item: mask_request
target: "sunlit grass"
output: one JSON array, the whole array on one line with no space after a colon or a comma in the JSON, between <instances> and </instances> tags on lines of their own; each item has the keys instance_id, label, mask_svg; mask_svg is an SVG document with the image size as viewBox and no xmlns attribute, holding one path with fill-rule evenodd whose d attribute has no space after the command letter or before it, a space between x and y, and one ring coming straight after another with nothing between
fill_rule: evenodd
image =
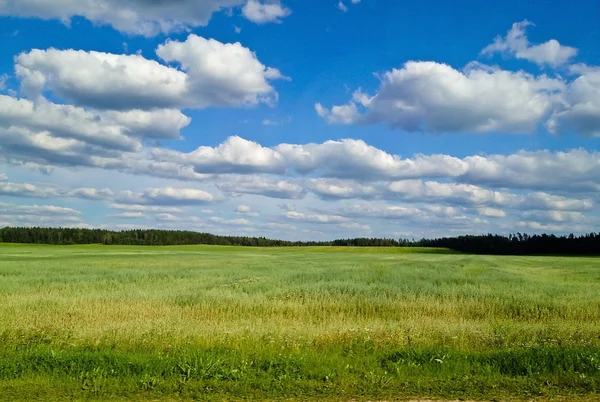
<instances>
[{"instance_id":1,"label":"sunlit grass","mask_svg":"<svg viewBox=\"0 0 600 402\"><path fill-rule=\"evenodd\" d=\"M70 394L89 397L146 395L177 397L215 396L232 397L344 397L433 396L460 397L543 395L590 395L598 391L600 372L600 258L574 258L469 256L437 250L391 248L258 248L195 246L158 247L48 246L1 245L0 260L0 396L3 389L16 397L25 391L51 389L58 400Z\"/></svg>"}]
</instances>

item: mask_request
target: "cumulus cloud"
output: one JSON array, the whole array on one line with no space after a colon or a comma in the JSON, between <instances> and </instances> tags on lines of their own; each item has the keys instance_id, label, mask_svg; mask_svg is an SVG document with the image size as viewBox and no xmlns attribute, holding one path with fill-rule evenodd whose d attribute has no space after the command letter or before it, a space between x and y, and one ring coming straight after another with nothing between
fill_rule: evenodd
<instances>
[{"instance_id":1,"label":"cumulus cloud","mask_svg":"<svg viewBox=\"0 0 600 402\"><path fill-rule=\"evenodd\" d=\"M213 195L203 190L187 188L178 188L166 187L164 188L153 188L140 192L124 191L117 195L117 202L122 204L149 205L202 205L215 201L216 199Z\"/></svg>"},{"instance_id":2,"label":"cumulus cloud","mask_svg":"<svg viewBox=\"0 0 600 402\"><path fill-rule=\"evenodd\" d=\"M428 176L433 177L452 177L462 174L467 169L467 165L459 159L446 155L418 155L413 159L404 159L398 155L393 155L369 145L361 140L345 139L338 141L327 141L321 144L312 143L306 144L281 144L270 148L237 136L232 136L216 147L202 146L189 153L185 153L164 149L154 149L151 154L159 161L192 165L197 173L266 173L281 174L291 171L301 174L316 173L331 177L390 178L408 178Z\"/></svg>"},{"instance_id":3,"label":"cumulus cloud","mask_svg":"<svg viewBox=\"0 0 600 402\"><path fill-rule=\"evenodd\" d=\"M489 55L495 53L502 53L509 54L519 59L524 59L535 63L539 65L549 65L554 67L568 63L578 52L577 48L561 45L557 40L552 39L544 43L536 45L531 45L526 35L526 27L534 25L525 19L524 21L513 23L512 27L507 33L505 37L497 36L493 43L484 48L481 53L485 55Z\"/></svg>"},{"instance_id":4,"label":"cumulus cloud","mask_svg":"<svg viewBox=\"0 0 600 402\"><path fill-rule=\"evenodd\" d=\"M4 129L0 128L0 148L3 152L0 158L7 162L47 165L93 167L149 176L199 182L214 179L219 190L231 194L260 194L283 199L302 199L307 190L333 198L376 197L379 193L372 188L376 182L426 178L451 179L457 183L524 190L549 191L567 194L580 193L597 193L600 189L600 153L581 149L560 152L540 151L521 151L508 155L474 155L461 158L441 154L425 155L418 154L410 158L387 153L360 140L347 139L305 144L280 144L269 148L239 137L231 137L216 147L202 146L188 154L159 147L149 152L114 152L73 139L54 138L45 132L38 133L16 128ZM268 176L257 176L258 172L279 175L322 177L301 183L298 179L284 180ZM371 183L358 188L324 178L352 179Z\"/></svg>"},{"instance_id":5,"label":"cumulus cloud","mask_svg":"<svg viewBox=\"0 0 600 402\"><path fill-rule=\"evenodd\" d=\"M289 211L284 214L284 216L289 219L306 222L324 224L333 224L344 223L348 221L348 219L342 216L338 215L316 214L306 214L301 212L295 211Z\"/></svg>"},{"instance_id":6,"label":"cumulus cloud","mask_svg":"<svg viewBox=\"0 0 600 402\"><path fill-rule=\"evenodd\" d=\"M147 217L141 212L122 212L124 213L114 214L116 215L111 215L111 217L125 219L144 219Z\"/></svg>"},{"instance_id":7,"label":"cumulus cloud","mask_svg":"<svg viewBox=\"0 0 600 402\"><path fill-rule=\"evenodd\" d=\"M485 206L520 209L549 209L578 211L591 209L594 204L590 199L576 199L539 192L524 195L498 191L473 185L456 183L444 183L431 181L413 180L391 182L386 188L389 192L388 196L393 195L403 200L415 202L442 201L454 204L468 206Z\"/></svg>"},{"instance_id":8,"label":"cumulus cloud","mask_svg":"<svg viewBox=\"0 0 600 402\"><path fill-rule=\"evenodd\" d=\"M180 131L190 123L190 119L177 110L159 110L151 111L133 110L126 112L117 112L113 111L99 112L88 111L82 108L69 105L60 105L44 100L37 102L0 95L0 129L8 130L15 129L25 130L35 135L44 135L64 139L81 141L91 146L124 151L141 151L143 139L176 139L180 137Z\"/></svg>"},{"instance_id":9,"label":"cumulus cloud","mask_svg":"<svg viewBox=\"0 0 600 402\"><path fill-rule=\"evenodd\" d=\"M105 200L113 197L113 192L109 189L79 188L75 189L71 189L63 187L41 184L23 183L19 183L4 181L0 174L0 195L22 198L77 198L89 200Z\"/></svg>"},{"instance_id":10,"label":"cumulus cloud","mask_svg":"<svg viewBox=\"0 0 600 402\"><path fill-rule=\"evenodd\" d=\"M25 127L12 126L5 128L0 125L0 161L7 164L26 167L48 173L56 166L69 167L91 167L134 174L191 181L203 181L212 176L196 173L192 166L185 166L180 164L155 160L143 150L128 152L107 148L77 139L71 138L55 137L51 132L35 130Z\"/></svg>"},{"instance_id":11,"label":"cumulus cloud","mask_svg":"<svg viewBox=\"0 0 600 402\"><path fill-rule=\"evenodd\" d=\"M230 219L230 220L219 217L211 217L209 220L214 223L226 225L237 226L246 226L250 224L250 222L245 219Z\"/></svg>"},{"instance_id":12,"label":"cumulus cloud","mask_svg":"<svg viewBox=\"0 0 600 402\"><path fill-rule=\"evenodd\" d=\"M361 203L348 206L326 210L320 210L320 214L332 214L350 219L368 219L371 223L374 219L384 221L389 224L390 221L401 222L411 226L447 228L454 227L467 228L489 223L483 219L462 214L455 208L437 205L429 205L422 208L410 207L399 205L393 205L374 203L365 204Z\"/></svg>"},{"instance_id":13,"label":"cumulus cloud","mask_svg":"<svg viewBox=\"0 0 600 402\"><path fill-rule=\"evenodd\" d=\"M523 217L529 220L534 221L546 223L582 223L586 221L586 217L580 212L560 211L555 211L551 210L549 211L530 211L523 213Z\"/></svg>"},{"instance_id":14,"label":"cumulus cloud","mask_svg":"<svg viewBox=\"0 0 600 402\"><path fill-rule=\"evenodd\" d=\"M131 211L150 212L175 213L184 212L181 208L176 207L164 206L153 206L149 205L129 204L112 203L108 206L112 209Z\"/></svg>"},{"instance_id":15,"label":"cumulus cloud","mask_svg":"<svg viewBox=\"0 0 600 402\"><path fill-rule=\"evenodd\" d=\"M257 0L249 0L242 9L243 16L247 19L258 24L271 23L281 23L282 18L289 16L292 12L289 8L282 6L278 0L268 0L264 4Z\"/></svg>"},{"instance_id":16,"label":"cumulus cloud","mask_svg":"<svg viewBox=\"0 0 600 402\"><path fill-rule=\"evenodd\" d=\"M555 233L561 234L570 233L582 233L589 232L590 227L585 225L562 224L552 223L542 223L534 221L519 221L514 224L508 225L504 225L504 227L510 230L532 231L536 232Z\"/></svg>"},{"instance_id":17,"label":"cumulus cloud","mask_svg":"<svg viewBox=\"0 0 600 402\"><path fill-rule=\"evenodd\" d=\"M479 207L481 208L476 208L476 213L483 216L495 218L502 218L507 216L505 215L507 215L505 211L500 209L487 207Z\"/></svg>"},{"instance_id":18,"label":"cumulus cloud","mask_svg":"<svg viewBox=\"0 0 600 402\"><path fill-rule=\"evenodd\" d=\"M256 23L277 22L282 18L290 14L290 10L282 6L277 2L270 2L263 4L255 0L155 0L151 1L141 0L132 0L124 2L117 0L107 0L100 2L93 0L63 0L58 3L49 1L29 0L7 0L0 3L0 16L35 17L46 19L56 19L68 24L73 17L80 16L100 25L110 25L122 32L139 35L152 36L162 33L168 33L189 30L194 27L207 25L213 13L233 7L238 7L246 3L243 11L245 17Z\"/></svg>"},{"instance_id":19,"label":"cumulus cloud","mask_svg":"<svg viewBox=\"0 0 600 402\"><path fill-rule=\"evenodd\" d=\"M600 136L600 68L579 64L569 66L568 71L578 77L574 79L567 77L529 74L523 71L509 71L483 64L476 61L471 62L461 71L451 66L433 61L409 61L401 67L377 75L381 82L378 90L371 96L358 89L347 104L337 105L328 108L319 103L314 104L317 114L331 124L367 124L386 123L393 128L411 132L535 133L539 127L544 126L550 133L559 134L570 131L586 136ZM544 65L555 67L568 64L577 53L577 49L562 45L553 39L539 45L530 45L524 30L531 23L523 21L514 24L505 37L497 37L494 42L483 50L481 54L506 53Z\"/></svg>"},{"instance_id":20,"label":"cumulus cloud","mask_svg":"<svg viewBox=\"0 0 600 402\"><path fill-rule=\"evenodd\" d=\"M216 187L223 192L232 196L236 196L242 194L253 194L262 195L273 198L284 199L300 199L304 198L306 191L302 185L287 181L274 179L268 177L255 175L249 176L241 176L231 175L225 180L220 180L215 183Z\"/></svg>"},{"instance_id":21,"label":"cumulus cloud","mask_svg":"<svg viewBox=\"0 0 600 402\"><path fill-rule=\"evenodd\" d=\"M349 104L326 109L320 103L316 106L318 114L331 123L344 124L363 124L388 123L391 127L407 131L452 132L474 132L479 133L495 131L514 133L532 133L551 111L565 85L564 81L543 75L537 77L522 71L516 72L475 67L463 72L441 63L409 61L401 68L384 73L377 93L371 97L357 90Z\"/></svg>"},{"instance_id":22,"label":"cumulus cloud","mask_svg":"<svg viewBox=\"0 0 600 402\"><path fill-rule=\"evenodd\" d=\"M556 110L547 124L547 128L554 133L559 134L572 131L591 137L600 137L600 67L575 66L572 70L581 74L573 81L564 95L564 102L561 108Z\"/></svg>"},{"instance_id":23,"label":"cumulus cloud","mask_svg":"<svg viewBox=\"0 0 600 402\"><path fill-rule=\"evenodd\" d=\"M275 150L262 146L258 143L246 140L237 136L232 136L217 147L202 146L189 153L183 153L176 151L164 149L153 149L152 154L157 160L171 162L191 164L197 173L252 173L256 172L269 173L283 173L285 166L283 159Z\"/></svg>"},{"instance_id":24,"label":"cumulus cloud","mask_svg":"<svg viewBox=\"0 0 600 402\"><path fill-rule=\"evenodd\" d=\"M164 163L193 166L193 170L199 174L224 173L248 174L254 173L317 175L332 178L367 180L371 181L424 178L449 178L461 183L520 189L578 192L600 192L600 153L581 149L555 152L544 150L531 152L523 151L508 155L474 155L461 158L441 154L419 155L409 158L391 154L367 144L361 140L344 139L339 141L329 141L319 144L282 144L272 147L266 147L239 137L231 137L216 147L203 146L189 153L160 149L152 150L153 157ZM372 194L373 190L364 186L360 188L361 194L351 193L357 189L336 186L335 182L313 179L306 184L311 190L341 198Z\"/></svg>"},{"instance_id":25,"label":"cumulus cloud","mask_svg":"<svg viewBox=\"0 0 600 402\"><path fill-rule=\"evenodd\" d=\"M166 213L160 213L155 216L155 220L163 222L178 222L182 220L181 218L172 214Z\"/></svg>"},{"instance_id":26,"label":"cumulus cloud","mask_svg":"<svg viewBox=\"0 0 600 402\"><path fill-rule=\"evenodd\" d=\"M252 210L249 206L245 205L239 205L235 210L236 213L238 214L250 216L254 217L258 217L260 214L257 212Z\"/></svg>"},{"instance_id":27,"label":"cumulus cloud","mask_svg":"<svg viewBox=\"0 0 600 402\"><path fill-rule=\"evenodd\" d=\"M499 191L469 184L416 180L405 180L388 182L384 181L378 182L363 183L353 180L321 179L313 179L308 186L311 192L324 199L384 199L415 203L443 203L468 207L510 208L524 210L530 209L549 210L582 211L591 209L594 205L593 201L587 198L577 199L540 192L521 194Z\"/></svg>"},{"instance_id":28,"label":"cumulus cloud","mask_svg":"<svg viewBox=\"0 0 600 402\"><path fill-rule=\"evenodd\" d=\"M600 152L575 149L566 152L562 151L552 152L545 150L531 152L523 151L507 155L470 156L463 159L468 168L456 179L460 181L496 187L505 187L521 189L546 190L574 192L600 192Z\"/></svg>"},{"instance_id":29,"label":"cumulus cloud","mask_svg":"<svg viewBox=\"0 0 600 402\"><path fill-rule=\"evenodd\" d=\"M350 222L352 223L343 223L339 225L340 228L346 230L357 230L365 232L371 232L372 230L370 226L368 225L362 225L358 223L354 222Z\"/></svg>"},{"instance_id":30,"label":"cumulus cloud","mask_svg":"<svg viewBox=\"0 0 600 402\"><path fill-rule=\"evenodd\" d=\"M50 205L23 205L0 202L0 227L9 226L50 226L73 227L88 227L82 220L80 212L74 209Z\"/></svg>"},{"instance_id":31,"label":"cumulus cloud","mask_svg":"<svg viewBox=\"0 0 600 402\"><path fill-rule=\"evenodd\" d=\"M21 92L32 98L49 89L65 99L76 104L102 109L135 110L202 108L213 106L244 106L276 102L277 94L268 81L285 78L277 69L264 66L252 51L239 43L224 43L192 34L183 42L169 40L158 46L156 53L163 61L178 66L172 67L147 59L140 55L113 54L93 51L61 50L54 49L25 51L16 57L15 71L21 82ZM162 124L160 119L156 119L153 126Z\"/></svg>"}]
</instances>

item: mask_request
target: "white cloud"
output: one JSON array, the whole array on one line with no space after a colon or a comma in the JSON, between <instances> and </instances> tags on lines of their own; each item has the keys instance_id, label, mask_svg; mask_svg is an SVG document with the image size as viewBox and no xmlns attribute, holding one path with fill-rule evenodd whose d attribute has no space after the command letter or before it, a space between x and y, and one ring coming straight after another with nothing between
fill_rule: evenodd
<instances>
[{"instance_id":1,"label":"white cloud","mask_svg":"<svg viewBox=\"0 0 600 402\"><path fill-rule=\"evenodd\" d=\"M236 213L239 214L255 217L258 217L260 214L257 212L252 210L249 206L245 205L239 205L235 210Z\"/></svg>"},{"instance_id":2,"label":"white cloud","mask_svg":"<svg viewBox=\"0 0 600 402\"><path fill-rule=\"evenodd\" d=\"M2 179L2 175L0 175L0 195L22 198L77 198L89 200L105 200L113 197L113 192L109 189L79 188L75 189L71 189L63 187L44 184L21 183L9 182Z\"/></svg>"},{"instance_id":3,"label":"white cloud","mask_svg":"<svg viewBox=\"0 0 600 402\"><path fill-rule=\"evenodd\" d=\"M124 210L129 211L152 212L175 213L179 213L184 211L181 208L175 207L160 206L156 206L133 204L128 204L112 203L109 207L113 209Z\"/></svg>"},{"instance_id":4,"label":"white cloud","mask_svg":"<svg viewBox=\"0 0 600 402\"><path fill-rule=\"evenodd\" d=\"M524 213L523 217L527 219L539 222L549 223L583 223L586 221L586 217L580 212L558 211L551 210L549 211L529 211Z\"/></svg>"},{"instance_id":5,"label":"white cloud","mask_svg":"<svg viewBox=\"0 0 600 402\"><path fill-rule=\"evenodd\" d=\"M372 230L370 226L368 225L362 225L358 223L354 222L350 223L343 223L339 225L340 228L346 230L357 230L365 232L371 232Z\"/></svg>"},{"instance_id":6,"label":"white cloud","mask_svg":"<svg viewBox=\"0 0 600 402\"><path fill-rule=\"evenodd\" d=\"M141 205L201 205L215 201L215 197L211 194L203 190L187 188L178 188L167 187L163 188L152 188L142 192L122 191L117 197L118 203Z\"/></svg>"},{"instance_id":7,"label":"white cloud","mask_svg":"<svg viewBox=\"0 0 600 402\"><path fill-rule=\"evenodd\" d=\"M483 216L497 218L501 218L506 217L506 212L503 210L495 208L485 207L480 207L482 208L477 208L476 211L478 214Z\"/></svg>"},{"instance_id":8,"label":"white cloud","mask_svg":"<svg viewBox=\"0 0 600 402\"><path fill-rule=\"evenodd\" d=\"M271 173L282 172L285 167L281 156L274 150L269 148L263 147L258 143L246 140L237 136L232 136L217 147L201 146L194 151L186 154L176 151L164 149L154 149L152 153L156 159L163 161L191 164L197 172L228 173L265 172Z\"/></svg>"},{"instance_id":9,"label":"white cloud","mask_svg":"<svg viewBox=\"0 0 600 402\"><path fill-rule=\"evenodd\" d=\"M190 123L190 119L177 110L162 110L148 111L134 110L126 112L94 112L70 105L59 105L43 100L37 102L0 95L0 128L5 130L16 129L26 130L35 135L50 135L57 138L71 139L87 143L93 146L124 151L139 151L142 147L143 138L158 139L176 139L180 137L180 131Z\"/></svg>"},{"instance_id":10,"label":"white cloud","mask_svg":"<svg viewBox=\"0 0 600 402\"><path fill-rule=\"evenodd\" d=\"M435 205L429 205L423 208L408 207L400 205L392 205L373 203L366 204L362 203L344 207L327 210L319 210L323 214L332 214L346 218L357 219L368 219L370 223L377 219L385 223L386 226L395 226L402 223L411 227L436 227L440 229L455 228L472 228L478 225L484 225L489 223L485 219L459 214L457 208Z\"/></svg>"},{"instance_id":11,"label":"white cloud","mask_svg":"<svg viewBox=\"0 0 600 402\"><path fill-rule=\"evenodd\" d=\"M151 110L158 108L174 109L191 108L203 108L213 106L245 106L276 102L277 94L268 81L285 78L278 70L263 65L252 51L238 43L225 43L191 34L185 42L169 40L158 46L156 53L165 62L179 66L170 67L137 55L113 54L93 51L61 50L54 49L42 50L35 49L17 56L15 70L21 81L22 92L32 99L46 89L50 89L63 98L77 104L103 109L130 110L134 109Z\"/></svg>"},{"instance_id":12,"label":"white cloud","mask_svg":"<svg viewBox=\"0 0 600 402\"><path fill-rule=\"evenodd\" d=\"M233 7L238 7L244 4L247 0L154 0L131 0L124 2L117 0L62 0L58 2L39 0L6 0L0 3L0 15L23 17L36 17L46 19L58 19L68 25L72 17L79 16L86 18L99 25L107 24L122 32L147 36L189 30L194 27L205 26L209 21L213 13ZM288 15L290 11L277 3L261 4L254 0L250 0L248 4L249 10L243 13L250 20L258 23L275 21Z\"/></svg>"},{"instance_id":13,"label":"white cloud","mask_svg":"<svg viewBox=\"0 0 600 402\"><path fill-rule=\"evenodd\" d=\"M251 21L259 24L270 23L281 23L281 19L291 15L291 10L281 5L278 0L268 0L264 4L257 0L248 0L246 4L242 9L242 13L245 18Z\"/></svg>"},{"instance_id":14,"label":"white cloud","mask_svg":"<svg viewBox=\"0 0 600 402\"><path fill-rule=\"evenodd\" d=\"M517 229L533 231L537 232L556 233L560 234L563 233L584 233L589 231L589 228L584 225L563 224L549 223L543 223L532 221L521 221L507 227L512 231Z\"/></svg>"},{"instance_id":15,"label":"white cloud","mask_svg":"<svg viewBox=\"0 0 600 402\"><path fill-rule=\"evenodd\" d=\"M122 212L124 213L114 214L116 215L111 215L111 217L125 219L145 219L146 217L147 216L140 212Z\"/></svg>"},{"instance_id":16,"label":"white cloud","mask_svg":"<svg viewBox=\"0 0 600 402\"><path fill-rule=\"evenodd\" d=\"M245 219L234 219L228 220L223 218L217 217L211 217L209 220L214 223L226 225L237 226L246 226L250 224L250 222Z\"/></svg>"},{"instance_id":17,"label":"white cloud","mask_svg":"<svg viewBox=\"0 0 600 402\"><path fill-rule=\"evenodd\" d=\"M309 181L308 189L323 199L384 199L415 203L441 203L469 207L509 208L523 210L531 209L548 210L582 211L591 209L594 205L593 201L587 198L578 199L538 192L523 195L499 191L469 184L416 180L406 180L389 182L383 181L366 183L350 180L318 179Z\"/></svg>"},{"instance_id":18,"label":"white cloud","mask_svg":"<svg viewBox=\"0 0 600 402\"><path fill-rule=\"evenodd\" d=\"M306 193L305 187L324 196L328 195L334 198L350 198L377 194L366 185L357 190L331 180L310 179L303 186L298 179L284 180L267 176L257 176L256 173L350 179L373 182L425 178L447 178L461 184L475 184L481 186L557 192L566 194L579 193L597 193L600 189L600 153L579 149L562 152L552 152L545 150L530 152L522 151L508 155L474 155L461 158L441 154L417 155L407 158L385 152L360 140L346 139L315 144L280 144L273 147L266 147L239 137L231 137L216 147L202 146L188 154L160 147L148 152L116 152L73 139L55 138L46 132L36 132L23 128L3 129L0 125L0 159L6 163L27 164L48 170L53 166L71 166L94 167L134 174L198 182L214 180L217 187L226 193L239 194L260 194L286 199L302 199Z\"/></svg>"},{"instance_id":19,"label":"white cloud","mask_svg":"<svg viewBox=\"0 0 600 402\"><path fill-rule=\"evenodd\" d=\"M499 70L492 71L479 67L473 67L463 73L447 65L434 62L421 62L409 61L400 69L394 69L383 74L380 87L375 95L370 97L357 90L349 104L326 109L317 103L316 108L319 115L331 123L346 124L361 124L388 123L391 127L407 131L452 132L474 132L479 133L497 131L513 133L533 133L558 101L558 95L567 87L562 80L543 76L536 77L528 73Z\"/></svg>"},{"instance_id":20,"label":"white cloud","mask_svg":"<svg viewBox=\"0 0 600 402\"><path fill-rule=\"evenodd\" d=\"M326 224L334 224L343 223L348 221L348 219L342 216L337 215L315 214L305 214L300 212L294 211L289 211L284 214L285 217L289 219L307 222L313 223Z\"/></svg>"},{"instance_id":21,"label":"white cloud","mask_svg":"<svg viewBox=\"0 0 600 402\"><path fill-rule=\"evenodd\" d=\"M355 184L346 182L348 181L327 179L311 179L307 181L307 189L323 198L340 199L347 199L360 198L367 199L380 197L382 193L381 189L376 185L368 184L352 185Z\"/></svg>"},{"instance_id":22,"label":"white cloud","mask_svg":"<svg viewBox=\"0 0 600 402\"><path fill-rule=\"evenodd\" d=\"M287 171L294 171L301 174L317 173L330 177L391 178L408 178L428 176L435 177L453 177L464 173L468 166L460 159L446 155L418 155L413 159L404 159L397 155L392 155L369 145L361 140L345 139L338 141L327 141L321 144L280 144L272 148L264 147L257 143L233 135L216 147L202 146L189 153L185 153L164 149L153 149L152 156L160 161L192 165L197 173L268 173L281 174Z\"/></svg>"},{"instance_id":23,"label":"white cloud","mask_svg":"<svg viewBox=\"0 0 600 402\"><path fill-rule=\"evenodd\" d=\"M156 221L167 222L180 222L182 219L179 217L172 214L166 213L160 213L155 216Z\"/></svg>"},{"instance_id":24,"label":"white cloud","mask_svg":"<svg viewBox=\"0 0 600 402\"><path fill-rule=\"evenodd\" d=\"M564 97L564 107L557 109L547 124L549 131L559 134L572 130L573 131L591 137L600 137L600 67L578 66L572 70L578 71L582 74L571 83Z\"/></svg>"},{"instance_id":25,"label":"white cloud","mask_svg":"<svg viewBox=\"0 0 600 402\"><path fill-rule=\"evenodd\" d=\"M276 231L297 231L298 227L296 226L284 223L276 222L268 222L261 225L263 228Z\"/></svg>"},{"instance_id":26,"label":"white cloud","mask_svg":"<svg viewBox=\"0 0 600 402\"><path fill-rule=\"evenodd\" d=\"M8 79L9 78L7 74L0 74L0 91L4 91L6 88L6 82Z\"/></svg>"},{"instance_id":27,"label":"white cloud","mask_svg":"<svg viewBox=\"0 0 600 402\"><path fill-rule=\"evenodd\" d=\"M16 214L42 216L46 215L61 216L81 216L80 212L71 208L68 208L50 205L20 205L8 203L0 203L0 213L5 215L13 213Z\"/></svg>"},{"instance_id":28,"label":"white cloud","mask_svg":"<svg viewBox=\"0 0 600 402\"><path fill-rule=\"evenodd\" d=\"M523 151L508 155L470 156L461 160L468 166L458 178L459 181L496 187L504 187L524 189L562 191L569 192L600 192L600 153L581 149L566 151L552 152L545 150L531 152Z\"/></svg>"},{"instance_id":29,"label":"white cloud","mask_svg":"<svg viewBox=\"0 0 600 402\"><path fill-rule=\"evenodd\" d=\"M255 175L251 176L233 176L228 176L226 180L220 180L215 183L216 187L223 192L233 196L244 194L253 194L262 195L273 198L286 199L303 199L307 191L301 185L287 181L274 179L268 177Z\"/></svg>"},{"instance_id":30,"label":"white cloud","mask_svg":"<svg viewBox=\"0 0 600 402\"><path fill-rule=\"evenodd\" d=\"M195 107L255 105L262 102L271 104L277 100L277 94L268 82L269 80L286 79L277 69L265 66L257 58L254 52L243 46L238 42L225 44L213 39L207 39L191 34L184 43L169 40L157 48L157 55L167 63L177 62L187 74L187 80L190 86L188 96L193 99L190 103Z\"/></svg>"},{"instance_id":31,"label":"white cloud","mask_svg":"<svg viewBox=\"0 0 600 402\"><path fill-rule=\"evenodd\" d=\"M23 205L0 202L0 227L11 226L27 226L25 227L38 226L86 227L81 218L81 213L74 209L50 205Z\"/></svg>"},{"instance_id":32,"label":"white cloud","mask_svg":"<svg viewBox=\"0 0 600 402\"><path fill-rule=\"evenodd\" d=\"M578 50L572 47L561 45L557 40L553 39L541 44L531 46L527 37L525 31L528 26L533 25L530 21L525 20L513 24L511 28L507 33L505 37L497 36L492 44L482 50L481 54L506 53L512 55L518 59L524 59L535 63L539 65L549 65L555 67L568 63L571 59L577 55Z\"/></svg>"},{"instance_id":33,"label":"white cloud","mask_svg":"<svg viewBox=\"0 0 600 402\"><path fill-rule=\"evenodd\" d=\"M586 199L574 199L540 192L522 195L492 190L473 185L465 184L415 180L391 182L387 188L391 195L395 195L401 200L416 202L422 202L441 201L464 206L488 206L504 208L525 209L551 209L576 211L589 209L593 207L593 201Z\"/></svg>"},{"instance_id":34,"label":"white cloud","mask_svg":"<svg viewBox=\"0 0 600 402\"><path fill-rule=\"evenodd\" d=\"M338 9L343 12L347 12L348 11L348 7L340 0L338 3Z\"/></svg>"}]
</instances>

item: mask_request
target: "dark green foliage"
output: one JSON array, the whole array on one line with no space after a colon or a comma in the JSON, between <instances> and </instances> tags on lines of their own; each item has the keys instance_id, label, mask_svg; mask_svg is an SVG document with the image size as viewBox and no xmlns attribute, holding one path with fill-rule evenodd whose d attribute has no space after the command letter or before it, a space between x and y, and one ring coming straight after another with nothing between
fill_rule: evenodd
<instances>
[{"instance_id":1,"label":"dark green foliage","mask_svg":"<svg viewBox=\"0 0 600 402\"><path fill-rule=\"evenodd\" d=\"M449 238L427 239L409 241L405 239L369 238L341 239L330 241L291 241L268 239L263 237L221 236L190 231L153 230L141 230L113 231L98 229L60 228L28 228L6 227L0 229L0 242L67 245L74 244L137 245L194 245L198 244L215 245L266 247L311 246L387 247L429 247L444 248L466 253L498 255L600 255L600 234L592 233L579 236L570 235L561 237L544 234L531 236L519 233L507 237L498 235L462 236Z\"/></svg>"},{"instance_id":2,"label":"dark green foliage","mask_svg":"<svg viewBox=\"0 0 600 402\"><path fill-rule=\"evenodd\" d=\"M53 244L58 245L85 244L128 245L194 245L198 244L236 246L273 247L290 246L400 246L399 242L393 239L358 239L338 240L331 242L303 241L290 241L269 239L262 237L224 236L188 231L164 230L140 230L112 231L100 229L64 228L50 228L34 227L30 228L18 227L6 227L0 229L0 242L11 243Z\"/></svg>"},{"instance_id":3,"label":"dark green foliage","mask_svg":"<svg viewBox=\"0 0 600 402\"><path fill-rule=\"evenodd\" d=\"M478 236L462 236L450 238L430 239L424 239L416 243L421 247L442 247L466 253L500 255L600 255L600 233L591 233L579 236L570 235L561 237L544 234L531 236L526 234L517 233L508 237L490 234Z\"/></svg>"}]
</instances>

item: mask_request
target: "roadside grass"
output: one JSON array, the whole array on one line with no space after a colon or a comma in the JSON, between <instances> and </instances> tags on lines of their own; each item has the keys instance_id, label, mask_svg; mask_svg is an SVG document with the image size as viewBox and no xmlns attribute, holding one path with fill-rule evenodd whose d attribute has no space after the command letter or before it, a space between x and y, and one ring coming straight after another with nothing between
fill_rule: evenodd
<instances>
[{"instance_id":1,"label":"roadside grass","mask_svg":"<svg viewBox=\"0 0 600 402\"><path fill-rule=\"evenodd\" d=\"M491 399L574 398L595 400L600 389L600 259L589 258L515 257L475 256L434 251L386 248L255 248L204 246L43 246L0 245L0 400L126 400L239 400L244 399L351 400L412 398Z\"/></svg>"}]
</instances>

